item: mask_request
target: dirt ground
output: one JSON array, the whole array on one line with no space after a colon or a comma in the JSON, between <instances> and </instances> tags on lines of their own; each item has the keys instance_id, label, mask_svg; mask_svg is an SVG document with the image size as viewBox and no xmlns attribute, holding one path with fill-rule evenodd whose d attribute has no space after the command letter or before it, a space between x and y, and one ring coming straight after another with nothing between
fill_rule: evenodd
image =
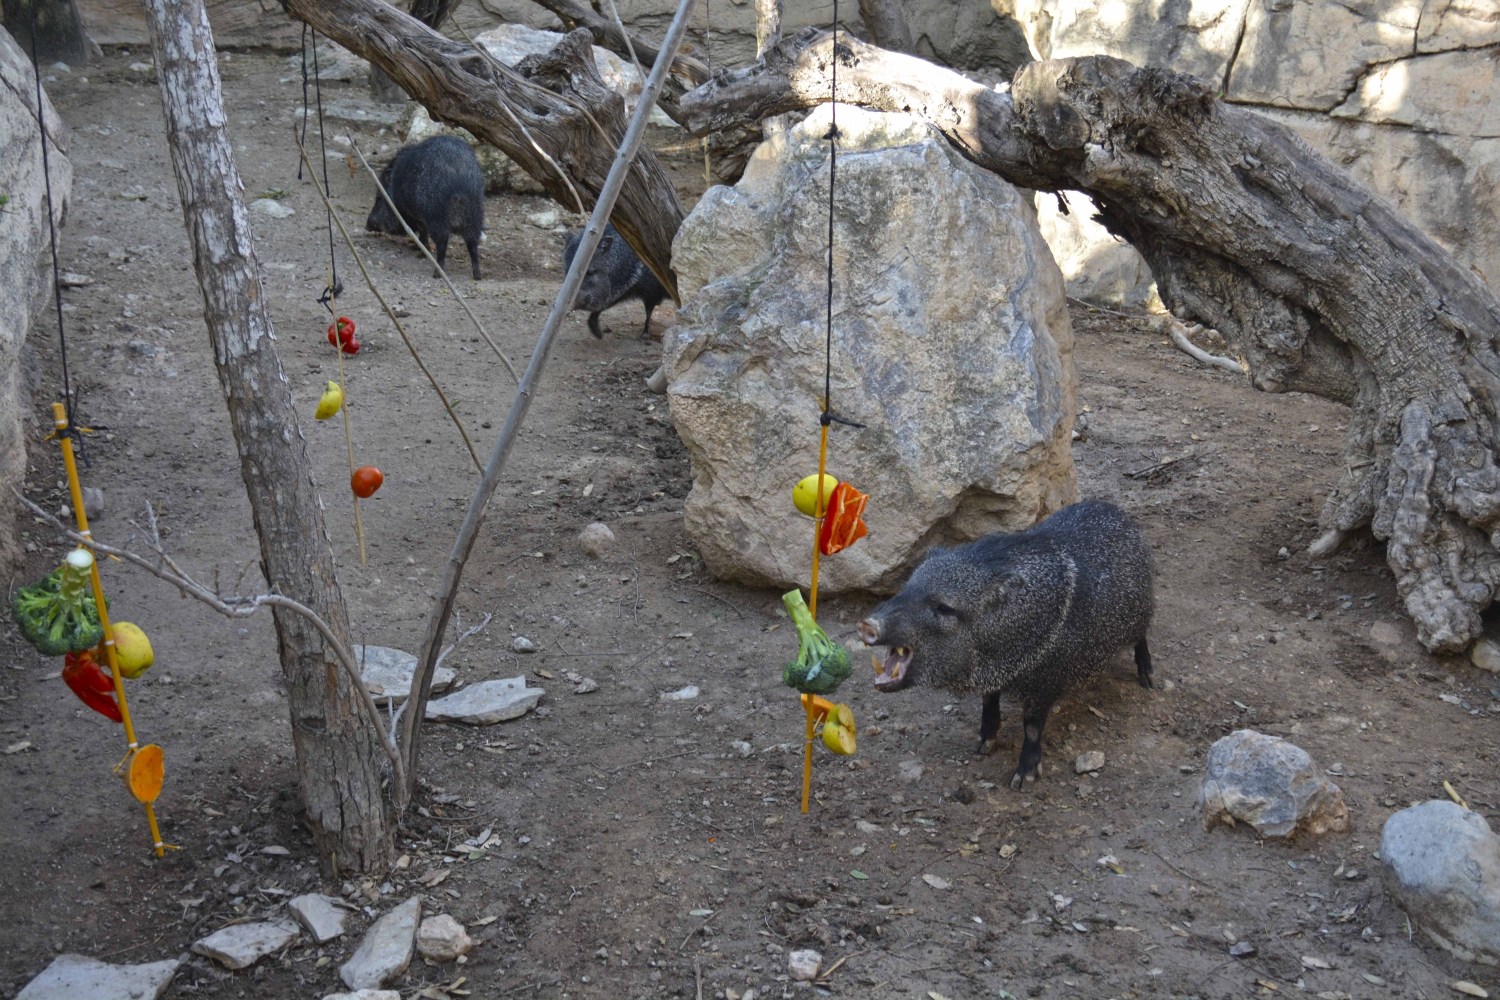
<instances>
[{"instance_id":1,"label":"dirt ground","mask_svg":"<svg viewBox=\"0 0 1500 1000\"><path fill-rule=\"evenodd\" d=\"M644 389L658 349L635 339L638 304L612 312L603 341L570 318L464 581L462 625L496 617L449 659L465 682L524 673L548 691L537 712L494 728L431 727L424 741L422 807L400 839L407 868L323 888L364 906L344 941L322 948L303 943L238 974L191 956L167 996L317 998L338 989L337 970L371 917L415 892L465 923L479 942L464 965L415 962L399 987L410 996L689 997L722 997L826 994L955 998L1185 996L1440 997L1459 979L1493 984L1494 970L1465 966L1418 938L1381 888L1378 833L1392 810L1455 787L1477 811L1493 814L1495 679L1417 646L1377 547L1367 539L1316 563L1303 554L1336 471L1346 410L1313 397L1256 394L1241 379L1202 368L1126 318L1075 308L1076 356L1087 429L1074 448L1084 496L1114 499L1139 519L1158 550L1157 692L1138 688L1128 658L1064 701L1046 732L1043 778L1020 795L1005 789L1020 738L1009 713L994 757L974 756L980 703L927 690L879 697L860 675L843 689L863 727L855 759L818 758L812 814L798 815L802 714L779 669L796 647L774 594L718 584L703 571L681 524L689 471L662 399ZM321 884L299 815L284 693L269 619L228 622L141 573L112 563L105 570L116 613L150 632L158 663L130 692L141 737L167 748L164 835L183 849L153 858L141 813L109 771L122 752L119 728L86 710L6 623L0 713L1 758L0 841L10 845L0 876L0 996L10 998L59 951L137 963L184 954L195 939L231 921L281 912L287 897ZM145 53L116 52L49 85L72 132L76 182L61 264L95 282L66 292L70 364L82 418L95 426L85 478L108 497L97 535L121 543L154 502L177 560L202 577L258 588L257 548L203 324L152 79L127 67ZM326 499L341 579L359 640L416 650L438 572L477 478L449 423L341 248L338 262L366 348L347 365L357 461L381 466L387 484L363 509L369 565L360 567L346 498L343 429L310 419L322 384L335 373L320 306L328 241L316 195L297 175L289 124L300 108L300 85L282 57L239 53L222 61L231 131L249 195L281 187L293 217L252 216L282 354ZM1352 832L1294 846L1258 841L1248 829L1203 831L1195 798L1208 745L1242 726L1291 737L1332 773L1351 804ZM414 251L387 238L358 237L376 276L406 308L423 356L454 398L482 455L493 445L513 384ZM462 284L502 348L523 363L560 279L560 235L527 223L543 198L490 198L483 282ZM43 327L34 335L37 428L27 492L50 510L65 502L57 450L39 431L61 384L57 342ZM360 230L373 187L329 160L339 210ZM64 553L51 532L24 518L31 559L11 588L44 575ZM787 983L785 952L814 946L836 970L819 988ZM574 536L593 519L611 524L619 542L602 563L583 556ZM869 600L826 601L829 632L847 639ZM675 153L684 199L702 191L691 153ZM1074 774L1073 757L1090 749L1106 754L1098 777ZM326 85L325 99L352 108L362 88ZM354 134L375 148L395 140L365 123ZM658 695L694 684L697 699L664 703ZM598 681L598 691L574 695L570 672ZM512 636L532 638L540 653L513 655ZM1240 939L1259 949L1247 960L1226 953ZM462 846L491 830L487 850Z\"/></svg>"}]
</instances>

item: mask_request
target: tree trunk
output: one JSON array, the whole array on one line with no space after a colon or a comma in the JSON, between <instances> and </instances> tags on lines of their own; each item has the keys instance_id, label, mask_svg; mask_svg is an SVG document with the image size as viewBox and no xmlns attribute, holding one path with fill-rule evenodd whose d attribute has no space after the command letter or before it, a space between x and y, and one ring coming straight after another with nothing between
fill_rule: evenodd
<instances>
[{"instance_id":1,"label":"tree trunk","mask_svg":"<svg viewBox=\"0 0 1500 1000\"><path fill-rule=\"evenodd\" d=\"M462 0L412 0L410 15L435 30L441 30L442 25L451 13L461 4ZM368 81L373 99L381 103L404 103L408 98L404 90L376 65L371 64L368 75Z\"/></svg>"},{"instance_id":2,"label":"tree trunk","mask_svg":"<svg viewBox=\"0 0 1500 1000\"><path fill-rule=\"evenodd\" d=\"M783 16L782 0L755 0L757 51L757 59L761 58L767 50L777 45L781 41Z\"/></svg>"},{"instance_id":3,"label":"tree trunk","mask_svg":"<svg viewBox=\"0 0 1500 1000\"><path fill-rule=\"evenodd\" d=\"M914 49L914 40L900 0L858 0L862 19L875 44L887 50L903 53L912 53Z\"/></svg>"},{"instance_id":4,"label":"tree trunk","mask_svg":"<svg viewBox=\"0 0 1500 1000\"><path fill-rule=\"evenodd\" d=\"M0 0L0 21L28 57L32 56L32 25L34 21L37 60L44 65L59 60L75 65L87 63L90 53L90 44L73 0Z\"/></svg>"},{"instance_id":5,"label":"tree trunk","mask_svg":"<svg viewBox=\"0 0 1500 1000\"><path fill-rule=\"evenodd\" d=\"M628 58L633 47L634 54L648 74L659 54L659 47L631 31L629 47L613 18L606 16L575 0L533 0L540 6L554 13L569 30L586 29L591 33L595 44ZM682 82L695 86L707 80L710 74L705 63L680 51L673 57L672 76L667 79L658 107L677 120L677 101L687 88Z\"/></svg>"},{"instance_id":6,"label":"tree trunk","mask_svg":"<svg viewBox=\"0 0 1500 1000\"><path fill-rule=\"evenodd\" d=\"M309 459L276 347L238 174L227 134L213 42L203 0L147 0L146 9L166 120L166 130L217 367L240 456L243 477L261 547L262 571L269 586L315 610L344 645L350 645L348 621ZM325 873L384 870L392 860L392 827L383 786L388 763L376 735L363 718L349 681L313 626L300 616L277 608L273 613L289 703L302 797Z\"/></svg>"},{"instance_id":7,"label":"tree trunk","mask_svg":"<svg viewBox=\"0 0 1500 1000\"><path fill-rule=\"evenodd\" d=\"M589 31L570 32L546 57L528 57L513 70L536 85L531 87L497 71L486 58L468 44L455 42L380 0L283 0L287 13L378 66L426 108L434 120L463 128L506 153L564 207L577 210L573 192L531 140L568 173L587 210L594 204L625 129L624 99L604 85L594 64ZM676 300L676 278L670 267L671 241L685 214L673 186L654 154L642 149L610 220Z\"/></svg>"},{"instance_id":8,"label":"tree trunk","mask_svg":"<svg viewBox=\"0 0 1500 1000\"><path fill-rule=\"evenodd\" d=\"M1018 185L1044 190L1080 189L1092 196L1107 227L1139 248L1153 269L1163 300L1177 315L1218 328L1247 357L1255 386L1266 391L1302 390L1352 405L1341 481L1324 505L1315 555L1331 550L1346 533L1367 526L1387 544L1387 559L1422 642L1432 651L1457 652L1481 632L1480 614L1500 581L1500 471L1496 467L1500 302L1486 284L1395 210L1284 127L1251 111L1216 100L1214 86L1192 77L1103 57L1052 60L1024 66L1007 95L920 60L884 51L839 35L838 100L925 117L967 157ZM722 129L829 100L831 44L827 36L805 31L753 67L716 79L685 96L681 106L694 132Z\"/></svg>"}]
</instances>

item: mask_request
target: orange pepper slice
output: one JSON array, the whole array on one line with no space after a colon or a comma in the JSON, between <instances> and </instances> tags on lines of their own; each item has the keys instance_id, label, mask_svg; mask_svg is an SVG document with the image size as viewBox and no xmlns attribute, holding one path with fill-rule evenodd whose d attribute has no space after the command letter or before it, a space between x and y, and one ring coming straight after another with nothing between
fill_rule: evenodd
<instances>
[{"instance_id":1,"label":"orange pepper slice","mask_svg":"<svg viewBox=\"0 0 1500 1000\"><path fill-rule=\"evenodd\" d=\"M827 510L819 533L818 544L820 553L830 556L848 547L867 534L868 530L862 516L869 497L845 482L841 482L834 489L828 500Z\"/></svg>"},{"instance_id":2,"label":"orange pepper slice","mask_svg":"<svg viewBox=\"0 0 1500 1000\"><path fill-rule=\"evenodd\" d=\"M141 748L132 756L127 777L127 783L133 796L143 803L154 802L162 790L164 778L164 755L161 746L152 744Z\"/></svg>"}]
</instances>

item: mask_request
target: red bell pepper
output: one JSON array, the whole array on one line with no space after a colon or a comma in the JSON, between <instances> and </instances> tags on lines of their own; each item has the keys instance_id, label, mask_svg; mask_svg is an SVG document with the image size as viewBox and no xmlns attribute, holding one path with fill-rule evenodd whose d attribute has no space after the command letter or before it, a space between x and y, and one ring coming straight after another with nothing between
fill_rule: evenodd
<instances>
[{"instance_id":1,"label":"red bell pepper","mask_svg":"<svg viewBox=\"0 0 1500 1000\"><path fill-rule=\"evenodd\" d=\"M71 652L66 655L62 678L68 686L85 705L116 722L123 722L123 717L115 700L113 678L93 658L92 649L81 653Z\"/></svg>"},{"instance_id":2,"label":"red bell pepper","mask_svg":"<svg viewBox=\"0 0 1500 1000\"><path fill-rule=\"evenodd\" d=\"M846 482L840 482L830 494L818 539L819 551L824 555L832 555L848 547L869 532L862 515L869 498Z\"/></svg>"},{"instance_id":3,"label":"red bell pepper","mask_svg":"<svg viewBox=\"0 0 1500 1000\"><path fill-rule=\"evenodd\" d=\"M328 331L328 340L331 346L344 346L354 339L356 327L354 321L348 317L337 317L335 324L330 324Z\"/></svg>"}]
</instances>

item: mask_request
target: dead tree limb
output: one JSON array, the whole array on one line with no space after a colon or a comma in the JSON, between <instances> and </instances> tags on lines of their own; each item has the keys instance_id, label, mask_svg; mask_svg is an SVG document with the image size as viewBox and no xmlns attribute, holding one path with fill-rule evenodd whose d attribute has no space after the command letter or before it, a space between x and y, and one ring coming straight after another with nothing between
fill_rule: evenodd
<instances>
[{"instance_id":1,"label":"dead tree limb","mask_svg":"<svg viewBox=\"0 0 1500 1000\"><path fill-rule=\"evenodd\" d=\"M603 185L626 123L623 99L603 83L593 62L589 31L570 32L547 56L526 58L514 69L540 87L525 86L497 71L475 47L449 39L382 0L282 0L287 13L378 66L427 109L433 120L463 128L508 155L557 201L572 210L573 193L548 162L549 157L567 172L586 206L592 207ZM676 299L676 280L670 266L671 241L685 214L669 179L651 151L643 149L609 220ZM607 141L600 141L594 121L607 132Z\"/></svg>"},{"instance_id":2,"label":"dead tree limb","mask_svg":"<svg viewBox=\"0 0 1500 1000\"><path fill-rule=\"evenodd\" d=\"M555 14L568 30L587 29L592 36L594 43L618 54L637 60L649 71L655 64L661 49L636 33L626 33L616 21L575 0L532 0L537 4ZM660 103L664 110L672 117L678 99L687 89L705 82L711 75L705 63L687 54L678 51L672 61L672 75L664 84L664 95Z\"/></svg>"},{"instance_id":3,"label":"dead tree limb","mask_svg":"<svg viewBox=\"0 0 1500 1000\"><path fill-rule=\"evenodd\" d=\"M1018 185L1043 190L1081 190L1094 198L1105 226L1143 252L1172 313L1218 329L1248 363L1254 385L1265 391L1300 390L1352 405L1341 480L1323 507L1321 552L1364 525L1387 544L1387 560L1423 643L1431 650L1457 651L1481 632L1480 617L1500 582L1500 472L1493 457L1500 442L1500 299L1417 227L1282 125L1216 98L1214 86L1188 76L1102 56L1031 63L1019 72L1009 94L998 93L922 60L881 50L839 33L838 100L917 115L934 125L968 158ZM804 32L775 48L758 65L721 76L685 96L682 109L693 131L723 130L829 100L832 45L825 33Z\"/></svg>"},{"instance_id":4,"label":"dead tree limb","mask_svg":"<svg viewBox=\"0 0 1500 1000\"><path fill-rule=\"evenodd\" d=\"M756 17L757 59L763 57L766 51L780 43L782 35L783 9L782 0L755 0L754 4Z\"/></svg>"}]
</instances>

